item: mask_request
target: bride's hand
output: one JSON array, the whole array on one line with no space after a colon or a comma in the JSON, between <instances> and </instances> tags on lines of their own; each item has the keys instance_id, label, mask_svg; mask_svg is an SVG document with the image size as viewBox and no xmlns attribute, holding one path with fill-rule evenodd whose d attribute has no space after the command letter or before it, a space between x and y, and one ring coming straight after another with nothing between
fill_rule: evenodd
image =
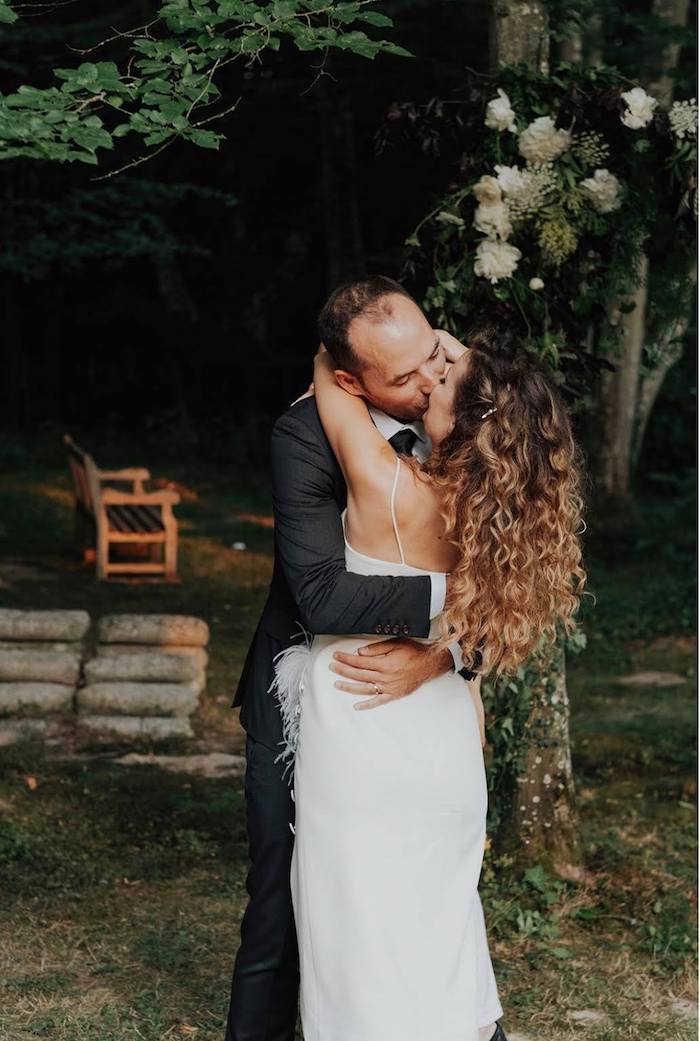
<instances>
[{"instance_id":1,"label":"bride's hand","mask_svg":"<svg viewBox=\"0 0 700 1041\"><path fill-rule=\"evenodd\" d=\"M444 350L446 358L449 363L455 363L468 349L463 345L451 334L445 330L436 329L434 331L437 335Z\"/></svg>"}]
</instances>

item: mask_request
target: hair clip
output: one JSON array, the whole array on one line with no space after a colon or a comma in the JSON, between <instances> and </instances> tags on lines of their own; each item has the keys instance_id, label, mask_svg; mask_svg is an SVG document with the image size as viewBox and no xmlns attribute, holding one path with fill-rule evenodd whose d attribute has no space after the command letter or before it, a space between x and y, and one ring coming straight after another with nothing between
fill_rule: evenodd
<instances>
[{"instance_id":1,"label":"hair clip","mask_svg":"<svg viewBox=\"0 0 700 1041\"><path fill-rule=\"evenodd\" d=\"M494 412L497 411L496 405L481 415L482 420Z\"/></svg>"}]
</instances>

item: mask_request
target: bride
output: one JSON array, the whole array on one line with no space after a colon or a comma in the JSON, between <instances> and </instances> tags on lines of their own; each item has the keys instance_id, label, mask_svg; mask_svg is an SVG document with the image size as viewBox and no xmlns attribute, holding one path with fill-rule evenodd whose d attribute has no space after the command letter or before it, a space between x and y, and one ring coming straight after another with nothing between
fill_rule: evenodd
<instances>
[{"instance_id":1,"label":"bride","mask_svg":"<svg viewBox=\"0 0 700 1041\"><path fill-rule=\"evenodd\" d=\"M355 652L369 638L316 635L306 658L303 679L294 691L279 662L277 687L294 761L296 821L291 883L301 965L301 1013L305 1041L481 1041L478 967L484 932L478 885L484 848L487 799L478 680L468 686L455 672L431 680L407 697L392 700L368 675L363 695L336 690L330 669L335 651ZM474 648L482 653L482 673L496 675L513 670L560 627L570 633L585 580L578 537L582 509L579 459L564 401L547 371L527 353L503 350L486 332L473 337L467 350L442 331L439 336L451 364L431 397L423 420L433 451L425 464L397 455L373 424L364 401L338 387L332 357L322 348L315 360L314 385L320 419L348 486L347 508L343 516L348 571L377 575L448 574L448 598L442 615L433 621L429 640L461 641L466 665L475 666ZM503 1013L494 994L492 1020Z\"/></svg>"}]
</instances>

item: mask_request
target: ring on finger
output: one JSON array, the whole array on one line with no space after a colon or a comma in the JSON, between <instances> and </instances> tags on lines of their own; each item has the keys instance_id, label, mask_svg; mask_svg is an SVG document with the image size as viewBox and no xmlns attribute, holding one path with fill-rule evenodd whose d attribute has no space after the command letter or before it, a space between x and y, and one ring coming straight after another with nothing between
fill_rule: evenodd
<instances>
[{"instance_id":1,"label":"ring on finger","mask_svg":"<svg viewBox=\"0 0 700 1041\"><path fill-rule=\"evenodd\" d=\"M379 686L375 683L371 683L374 690L376 696L380 696L383 692Z\"/></svg>"}]
</instances>

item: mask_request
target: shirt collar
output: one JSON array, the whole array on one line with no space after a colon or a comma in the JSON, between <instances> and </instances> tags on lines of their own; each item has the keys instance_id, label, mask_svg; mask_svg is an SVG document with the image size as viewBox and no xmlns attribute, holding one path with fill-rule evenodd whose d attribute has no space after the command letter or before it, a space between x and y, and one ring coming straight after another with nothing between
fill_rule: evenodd
<instances>
[{"instance_id":1,"label":"shirt collar","mask_svg":"<svg viewBox=\"0 0 700 1041\"><path fill-rule=\"evenodd\" d=\"M409 429L414 432L424 451L430 449L430 440L425 431L423 424L420 420L409 422L400 421L369 405L369 413L379 431L387 441L402 429Z\"/></svg>"}]
</instances>

